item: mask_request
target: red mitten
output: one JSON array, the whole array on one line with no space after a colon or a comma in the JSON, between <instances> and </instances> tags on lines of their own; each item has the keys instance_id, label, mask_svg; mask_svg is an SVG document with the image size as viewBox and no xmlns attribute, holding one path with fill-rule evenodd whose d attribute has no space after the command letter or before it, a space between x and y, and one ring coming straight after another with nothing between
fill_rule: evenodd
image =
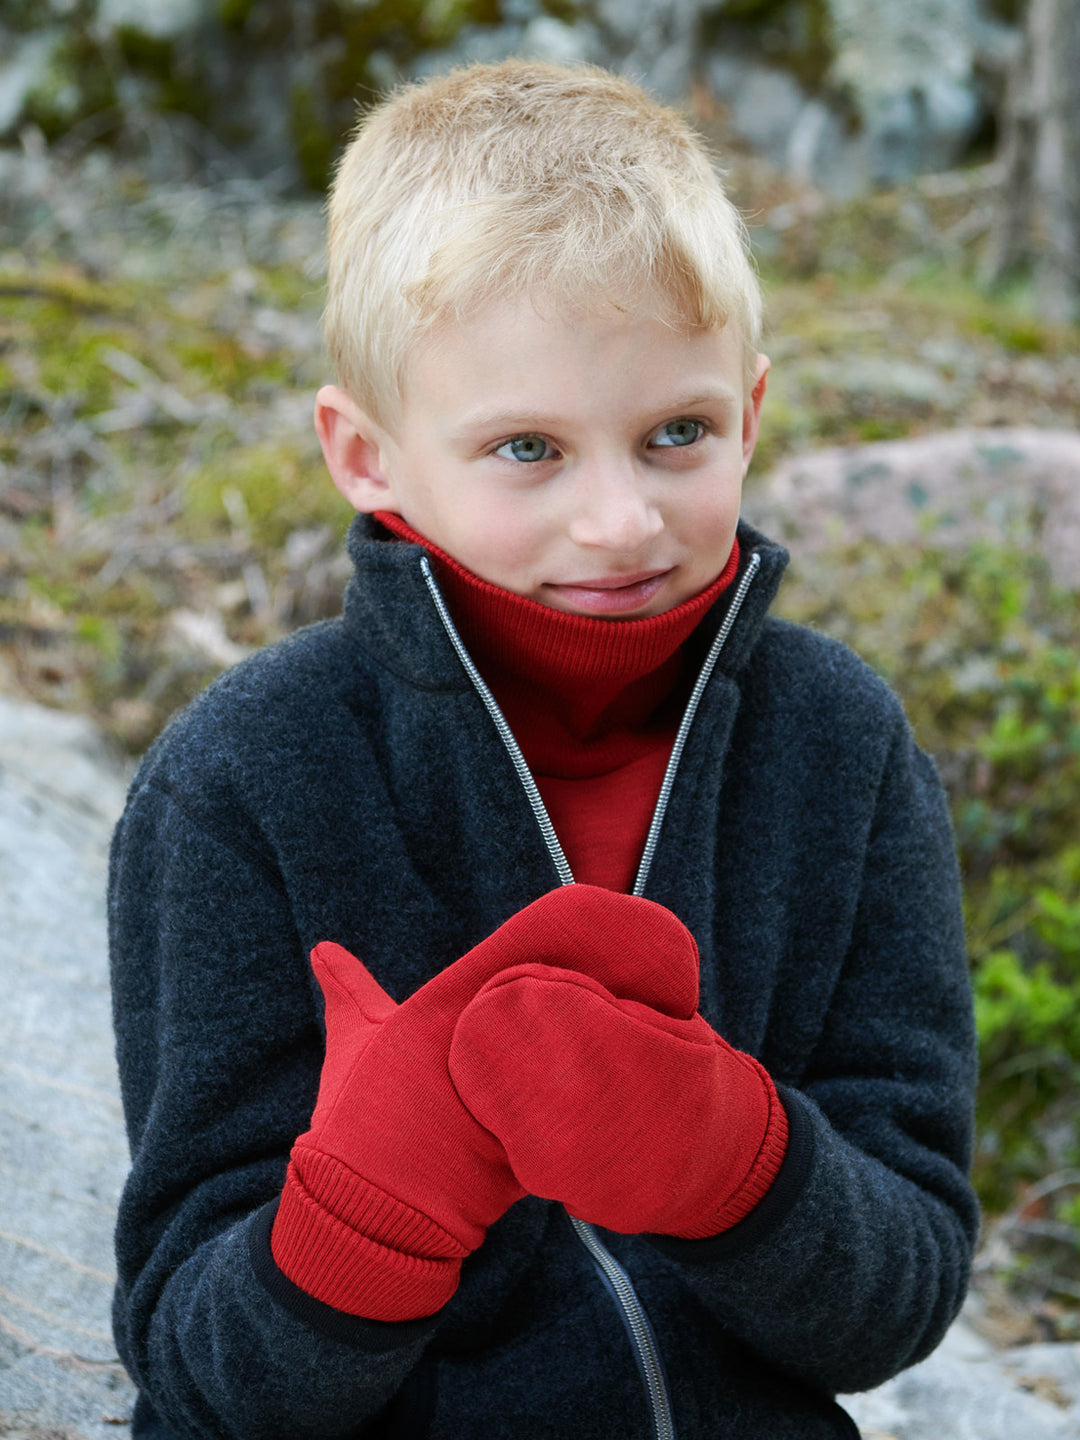
<instances>
[{"instance_id":1,"label":"red mitten","mask_svg":"<svg viewBox=\"0 0 1080 1440\"><path fill-rule=\"evenodd\" d=\"M690 961L684 950L672 949L663 957L669 989L661 1009L584 976L526 964L492 978L463 1012L450 1049L450 1071L460 1095L475 1117L501 1140L518 1181L533 1194L563 1202L573 1215L614 1231L702 1238L721 1232L745 1216L762 1197L779 1170L787 1140L787 1119L767 1072L755 1059L730 1047L696 1012L696 963L690 1001Z\"/></svg>"},{"instance_id":2,"label":"red mitten","mask_svg":"<svg viewBox=\"0 0 1080 1440\"><path fill-rule=\"evenodd\" d=\"M569 967L654 998L657 958L690 938L671 914L654 903L582 885L555 889L524 909L398 1006L354 957L338 945L324 941L312 951L312 963L326 999L326 1056L310 1130L296 1141L272 1233L271 1248L278 1267L307 1293L345 1312L385 1320L404 1320L432 1313L446 1303L457 1286L461 1260L482 1242L486 1228L525 1192L509 1167L503 1147L463 1106L446 1067L454 1028L464 1008L492 976L523 963Z\"/></svg>"}]
</instances>

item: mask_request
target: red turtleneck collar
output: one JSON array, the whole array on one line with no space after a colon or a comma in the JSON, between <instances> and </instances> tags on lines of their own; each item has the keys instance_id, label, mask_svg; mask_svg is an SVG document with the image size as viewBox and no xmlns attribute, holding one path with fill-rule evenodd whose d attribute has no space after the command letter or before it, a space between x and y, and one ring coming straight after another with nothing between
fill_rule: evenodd
<instances>
[{"instance_id":1,"label":"red turtleneck collar","mask_svg":"<svg viewBox=\"0 0 1080 1440\"><path fill-rule=\"evenodd\" d=\"M736 575L740 556L737 541L722 573L705 591L667 612L643 619L613 620L564 613L478 578L394 514L380 511L373 517L395 537L422 545L436 561L439 581L462 639L508 720L538 785L577 881L630 889L692 676L686 676L681 647Z\"/></svg>"}]
</instances>

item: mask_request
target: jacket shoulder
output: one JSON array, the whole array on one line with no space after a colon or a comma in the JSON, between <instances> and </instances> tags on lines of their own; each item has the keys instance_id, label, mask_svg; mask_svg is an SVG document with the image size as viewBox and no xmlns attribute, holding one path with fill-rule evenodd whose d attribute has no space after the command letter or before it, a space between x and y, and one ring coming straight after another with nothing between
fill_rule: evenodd
<instances>
[{"instance_id":1,"label":"jacket shoulder","mask_svg":"<svg viewBox=\"0 0 1080 1440\"><path fill-rule=\"evenodd\" d=\"M356 658L346 641L340 619L311 624L250 655L218 676L183 709L173 716L147 752L135 777L132 792L151 782L167 787L197 776L222 778L252 765L263 768L273 764L275 753L307 752L329 728L340 724L349 691L357 689Z\"/></svg>"},{"instance_id":2,"label":"jacket shoulder","mask_svg":"<svg viewBox=\"0 0 1080 1440\"><path fill-rule=\"evenodd\" d=\"M767 692L777 702L802 711L829 711L841 718L848 716L865 724L908 726L902 702L890 685L869 663L844 643L808 626L771 616L766 619L746 677L751 691Z\"/></svg>"}]
</instances>

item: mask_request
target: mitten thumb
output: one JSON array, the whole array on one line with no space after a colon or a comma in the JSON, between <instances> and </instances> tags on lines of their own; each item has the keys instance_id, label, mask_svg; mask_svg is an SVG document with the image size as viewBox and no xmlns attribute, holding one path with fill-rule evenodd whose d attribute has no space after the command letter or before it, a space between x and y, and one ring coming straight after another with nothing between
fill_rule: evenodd
<instances>
[{"instance_id":1,"label":"mitten thumb","mask_svg":"<svg viewBox=\"0 0 1080 1440\"><path fill-rule=\"evenodd\" d=\"M318 1100L312 1119L313 1129L322 1122L341 1090L358 1057L397 1008L396 1003L382 988L358 958L336 942L323 941L311 951L311 964L325 1000L326 1050Z\"/></svg>"}]
</instances>

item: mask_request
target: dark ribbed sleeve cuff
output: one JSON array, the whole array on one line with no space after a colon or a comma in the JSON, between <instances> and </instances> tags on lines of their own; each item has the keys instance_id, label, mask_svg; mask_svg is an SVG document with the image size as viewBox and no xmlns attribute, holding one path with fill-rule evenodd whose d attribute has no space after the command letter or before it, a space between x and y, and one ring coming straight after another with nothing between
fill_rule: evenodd
<instances>
[{"instance_id":1,"label":"dark ribbed sleeve cuff","mask_svg":"<svg viewBox=\"0 0 1080 1440\"><path fill-rule=\"evenodd\" d=\"M815 1144L813 1127L803 1100L796 1091L777 1085L776 1091L787 1117L787 1141L782 1162L770 1187L750 1212L730 1228L716 1235L702 1239L684 1239L651 1234L648 1239L667 1256L682 1263L706 1263L731 1259L757 1244L777 1230L797 1203L809 1178Z\"/></svg>"}]
</instances>

